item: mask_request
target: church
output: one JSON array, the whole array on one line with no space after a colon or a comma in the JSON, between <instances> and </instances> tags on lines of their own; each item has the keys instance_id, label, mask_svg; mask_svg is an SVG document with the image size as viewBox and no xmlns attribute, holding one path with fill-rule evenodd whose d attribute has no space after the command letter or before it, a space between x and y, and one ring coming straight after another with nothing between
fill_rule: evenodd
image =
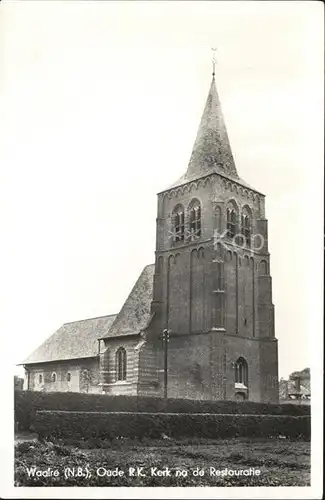
<instances>
[{"instance_id":1,"label":"church","mask_svg":"<svg viewBox=\"0 0 325 500\"><path fill-rule=\"evenodd\" d=\"M23 362L25 370L25 389L36 391L63 391L97 393L116 395L163 396L167 377L168 397L207 400L245 400L278 403L278 350L275 336L267 220L265 214L265 196L239 177L230 145L215 82L215 69L187 170L181 178L159 193L156 223L156 246L154 263L146 265L118 314L82 320L64 324Z\"/></svg>"}]
</instances>

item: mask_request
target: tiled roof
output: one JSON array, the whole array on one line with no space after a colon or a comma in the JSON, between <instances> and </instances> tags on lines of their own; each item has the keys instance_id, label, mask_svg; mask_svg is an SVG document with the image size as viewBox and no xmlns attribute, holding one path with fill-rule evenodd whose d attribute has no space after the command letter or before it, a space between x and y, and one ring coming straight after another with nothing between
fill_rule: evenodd
<instances>
[{"instance_id":1,"label":"tiled roof","mask_svg":"<svg viewBox=\"0 0 325 500\"><path fill-rule=\"evenodd\" d=\"M117 315L109 315L100 317L87 319L64 324L31 354L22 364L28 364L64 360L92 357L98 355L98 339L107 333Z\"/></svg>"},{"instance_id":2,"label":"tiled roof","mask_svg":"<svg viewBox=\"0 0 325 500\"><path fill-rule=\"evenodd\" d=\"M25 360L22 364L29 364L92 357L97 356L98 352L98 339L103 338L134 334L138 334L147 324L150 318L150 310L153 293L153 286L154 264L145 267L140 275L131 292L118 315L110 315L82 320L65 324L53 334Z\"/></svg>"},{"instance_id":3,"label":"tiled roof","mask_svg":"<svg viewBox=\"0 0 325 500\"><path fill-rule=\"evenodd\" d=\"M152 264L146 266L143 270L110 329L102 338L107 338L115 336L121 336L137 334L146 327L151 315L150 311L151 303L153 296L153 279L155 266Z\"/></svg>"},{"instance_id":4,"label":"tiled roof","mask_svg":"<svg viewBox=\"0 0 325 500\"><path fill-rule=\"evenodd\" d=\"M209 173L211 168L215 166L219 167L223 173L232 177L238 178L238 176L231 149L225 125L220 103L215 83L215 79L213 78L199 127L188 167L187 174L190 175L198 173L202 175Z\"/></svg>"}]
</instances>

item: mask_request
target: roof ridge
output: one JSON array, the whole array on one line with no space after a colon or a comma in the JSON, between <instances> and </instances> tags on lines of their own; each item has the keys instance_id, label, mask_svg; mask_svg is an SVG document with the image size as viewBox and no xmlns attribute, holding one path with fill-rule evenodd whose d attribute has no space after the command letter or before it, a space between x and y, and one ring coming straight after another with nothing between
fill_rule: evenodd
<instances>
[{"instance_id":1,"label":"roof ridge","mask_svg":"<svg viewBox=\"0 0 325 500\"><path fill-rule=\"evenodd\" d=\"M108 318L113 316L117 316L118 313L112 313L114 314L105 315L94 317L85 318L80 320L76 320L67 322L62 325L63 326L74 323L78 323L84 321L88 321L93 319Z\"/></svg>"},{"instance_id":2,"label":"roof ridge","mask_svg":"<svg viewBox=\"0 0 325 500\"><path fill-rule=\"evenodd\" d=\"M88 318L90 321L81 320L64 324L49 337L44 340L41 345L32 352L21 364L30 364L44 362L50 362L58 360L68 360L98 356L98 340L104 332L108 330L116 317L115 313L104 316L98 316L94 318Z\"/></svg>"}]
</instances>

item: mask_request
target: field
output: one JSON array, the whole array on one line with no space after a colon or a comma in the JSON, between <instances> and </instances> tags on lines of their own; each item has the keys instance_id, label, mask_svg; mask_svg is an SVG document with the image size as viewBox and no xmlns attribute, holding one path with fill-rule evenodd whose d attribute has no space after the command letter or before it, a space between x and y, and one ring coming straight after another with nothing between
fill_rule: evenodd
<instances>
[{"instance_id":1,"label":"field","mask_svg":"<svg viewBox=\"0 0 325 500\"><path fill-rule=\"evenodd\" d=\"M159 440L145 439L141 441L134 439L116 439L112 441L90 441L75 443L29 441L18 442L15 447L15 486L22 486L310 486L310 443L304 440L277 438L255 438L217 439L187 438L176 440L165 437Z\"/></svg>"}]
</instances>

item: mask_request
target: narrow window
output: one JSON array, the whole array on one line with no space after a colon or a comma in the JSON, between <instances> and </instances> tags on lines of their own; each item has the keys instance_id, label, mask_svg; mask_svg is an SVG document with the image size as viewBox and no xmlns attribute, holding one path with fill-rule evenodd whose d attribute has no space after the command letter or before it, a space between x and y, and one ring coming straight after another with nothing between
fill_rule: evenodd
<instances>
[{"instance_id":1,"label":"narrow window","mask_svg":"<svg viewBox=\"0 0 325 500\"><path fill-rule=\"evenodd\" d=\"M250 247L251 243L251 221L249 215L245 214L244 213L241 217L241 233L247 246Z\"/></svg>"},{"instance_id":2,"label":"narrow window","mask_svg":"<svg viewBox=\"0 0 325 500\"><path fill-rule=\"evenodd\" d=\"M215 295L215 326L218 328L223 328L224 326L224 293L222 292L217 292Z\"/></svg>"},{"instance_id":3,"label":"narrow window","mask_svg":"<svg viewBox=\"0 0 325 500\"><path fill-rule=\"evenodd\" d=\"M248 370L247 363L243 358L239 358L236 363L235 366L235 383L239 383L245 385L247 388L248 384Z\"/></svg>"},{"instance_id":4,"label":"narrow window","mask_svg":"<svg viewBox=\"0 0 325 500\"><path fill-rule=\"evenodd\" d=\"M216 228L216 229L220 231L221 229L221 209L218 205L215 209Z\"/></svg>"},{"instance_id":5,"label":"narrow window","mask_svg":"<svg viewBox=\"0 0 325 500\"><path fill-rule=\"evenodd\" d=\"M120 347L116 353L116 378L119 382L120 381L126 380L127 370L127 365L126 352L125 348Z\"/></svg>"},{"instance_id":6,"label":"narrow window","mask_svg":"<svg viewBox=\"0 0 325 500\"><path fill-rule=\"evenodd\" d=\"M222 262L217 262L217 290L224 290L224 276L223 278L224 267Z\"/></svg>"},{"instance_id":7,"label":"narrow window","mask_svg":"<svg viewBox=\"0 0 325 500\"><path fill-rule=\"evenodd\" d=\"M55 372L53 372L52 375L51 380L52 378L52 382L56 382L57 377Z\"/></svg>"},{"instance_id":8,"label":"narrow window","mask_svg":"<svg viewBox=\"0 0 325 500\"><path fill-rule=\"evenodd\" d=\"M70 382L71 380L71 374L69 371L67 374L67 381Z\"/></svg>"},{"instance_id":9,"label":"narrow window","mask_svg":"<svg viewBox=\"0 0 325 500\"><path fill-rule=\"evenodd\" d=\"M195 200L194 202L191 202L189 210L189 228L190 236L191 240L195 239L201 236L201 206L199 201Z\"/></svg>"},{"instance_id":10,"label":"narrow window","mask_svg":"<svg viewBox=\"0 0 325 500\"><path fill-rule=\"evenodd\" d=\"M185 229L185 221L184 208L180 205L179 205L174 209L173 214L173 240L176 242L184 241Z\"/></svg>"},{"instance_id":11,"label":"narrow window","mask_svg":"<svg viewBox=\"0 0 325 500\"><path fill-rule=\"evenodd\" d=\"M234 208L228 208L227 211L227 236L230 238L234 238L234 237L236 234L237 216L236 212Z\"/></svg>"},{"instance_id":12,"label":"narrow window","mask_svg":"<svg viewBox=\"0 0 325 500\"><path fill-rule=\"evenodd\" d=\"M162 274L163 268L163 258L161 255L159 258L158 256L157 267L157 274Z\"/></svg>"},{"instance_id":13,"label":"narrow window","mask_svg":"<svg viewBox=\"0 0 325 500\"><path fill-rule=\"evenodd\" d=\"M43 381L43 378L41 373L39 376L39 383L40 385Z\"/></svg>"}]
</instances>

